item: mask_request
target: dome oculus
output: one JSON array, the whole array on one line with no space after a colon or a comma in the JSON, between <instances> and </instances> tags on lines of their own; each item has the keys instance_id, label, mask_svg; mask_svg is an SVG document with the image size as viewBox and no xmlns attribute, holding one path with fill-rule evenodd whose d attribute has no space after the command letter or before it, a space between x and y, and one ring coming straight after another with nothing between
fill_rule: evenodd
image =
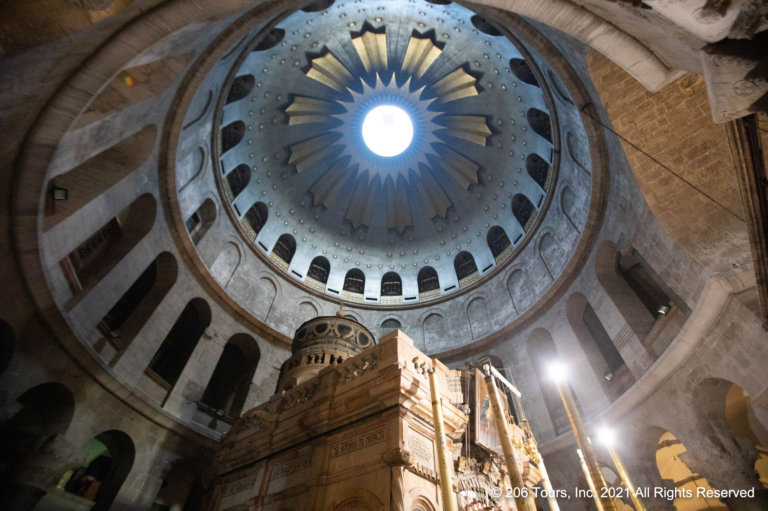
<instances>
[{"instance_id":1,"label":"dome oculus","mask_svg":"<svg viewBox=\"0 0 768 511\"><path fill-rule=\"evenodd\" d=\"M376 154L383 157L392 157L403 153L410 145L413 138L413 124L410 117L403 109L393 105L381 105L371 109L365 117L362 127L362 136L367 147Z\"/></svg>"}]
</instances>

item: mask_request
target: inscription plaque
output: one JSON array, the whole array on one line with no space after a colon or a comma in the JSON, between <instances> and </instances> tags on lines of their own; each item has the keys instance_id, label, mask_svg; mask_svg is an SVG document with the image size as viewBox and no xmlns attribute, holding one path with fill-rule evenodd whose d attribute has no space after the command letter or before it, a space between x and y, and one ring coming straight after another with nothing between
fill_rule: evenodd
<instances>
[{"instance_id":1,"label":"inscription plaque","mask_svg":"<svg viewBox=\"0 0 768 511\"><path fill-rule=\"evenodd\" d=\"M282 478L309 467L312 462L312 455L309 453L284 463L278 464L273 467L270 478L271 481Z\"/></svg>"},{"instance_id":2,"label":"inscription plaque","mask_svg":"<svg viewBox=\"0 0 768 511\"><path fill-rule=\"evenodd\" d=\"M351 438L334 443L331 448L331 457L336 457L343 456L350 453L384 441L384 435L385 429L381 428L372 432L364 433Z\"/></svg>"},{"instance_id":3,"label":"inscription plaque","mask_svg":"<svg viewBox=\"0 0 768 511\"><path fill-rule=\"evenodd\" d=\"M433 442L428 438L410 428L408 439L409 449L412 454L412 461L417 464L434 470L434 457Z\"/></svg>"}]
</instances>

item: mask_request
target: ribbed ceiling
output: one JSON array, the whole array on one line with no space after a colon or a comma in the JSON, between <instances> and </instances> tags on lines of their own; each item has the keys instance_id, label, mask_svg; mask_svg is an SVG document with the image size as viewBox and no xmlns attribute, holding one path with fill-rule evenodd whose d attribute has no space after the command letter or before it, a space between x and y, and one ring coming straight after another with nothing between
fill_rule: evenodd
<instances>
[{"instance_id":1,"label":"ribbed ceiling","mask_svg":"<svg viewBox=\"0 0 768 511\"><path fill-rule=\"evenodd\" d=\"M554 188L553 147L548 105L537 79L521 74L519 61L525 63L524 73L536 67L509 37L469 10L456 4L440 5L414 0L392 0L385 2L336 2L322 11L297 11L257 37L236 64L220 115L218 170L231 213L255 248L295 280L348 301L387 305L425 301L465 288L508 260L530 235L547 192ZM361 130L366 113L382 103L398 106L410 115L414 129L413 143L402 154L388 158L375 155L363 142ZM364 275L362 287L350 293L347 280L306 281L309 268L316 257L323 257L337 276L358 268ZM436 269L440 288L426 295L417 283L419 272L427 266ZM393 271L401 278L400 298L383 297L382 276ZM474 272L460 271L456 256L464 251L472 256ZM529 169L532 154L540 164L536 176ZM252 175L231 179L247 165ZM233 183L247 183L242 190L233 189Z\"/></svg>"}]
</instances>

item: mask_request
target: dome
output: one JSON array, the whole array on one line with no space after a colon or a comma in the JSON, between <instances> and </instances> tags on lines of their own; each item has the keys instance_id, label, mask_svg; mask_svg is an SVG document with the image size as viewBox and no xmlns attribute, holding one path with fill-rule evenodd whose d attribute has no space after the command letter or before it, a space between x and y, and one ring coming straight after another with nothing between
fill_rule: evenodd
<instances>
[{"instance_id":1,"label":"dome","mask_svg":"<svg viewBox=\"0 0 768 511\"><path fill-rule=\"evenodd\" d=\"M225 64L218 64L209 71L211 83L226 70L227 78L216 101L211 157L219 195L233 228L253 253L295 286L333 300L374 308L420 306L474 289L515 261L531 257L522 253L546 217L553 195L579 170L561 164L558 116L575 110L574 104L555 104L548 80L557 80L550 69L547 79L538 62L544 60L509 32L498 28L462 5L395 1L375 3L332 3L326 8L297 10L261 30L252 32ZM365 140L367 119L382 107L401 113L407 135L395 155L378 155ZM189 159L186 142L178 155L177 167ZM201 89L197 94L205 98L209 90ZM327 33L337 34L332 38L317 37Z\"/></svg>"},{"instance_id":2,"label":"dome","mask_svg":"<svg viewBox=\"0 0 768 511\"><path fill-rule=\"evenodd\" d=\"M324 316L311 319L301 325L297 330L292 342L291 351L294 354L306 349L316 347L320 348L337 345L339 350L345 351L350 355L359 353L375 345L375 338L369 330L355 320L346 318L342 315Z\"/></svg>"},{"instance_id":3,"label":"dome","mask_svg":"<svg viewBox=\"0 0 768 511\"><path fill-rule=\"evenodd\" d=\"M341 310L334 316L321 316L308 320L297 329L291 345L291 357L283 363L277 385L278 391L285 391L309 379L325 368L340 364L348 358L361 353L376 344L375 337L368 329L353 319L348 318Z\"/></svg>"},{"instance_id":4,"label":"dome","mask_svg":"<svg viewBox=\"0 0 768 511\"><path fill-rule=\"evenodd\" d=\"M569 421L545 370L555 358L569 365L569 380L589 427L606 422L616 426L639 486L663 487L666 481L722 489L756 487L755 463L765 444L766 289L764 171L765 111L765 14L755 2L696 2L563 0L454 2L447 0L128 0L65 2L0 2L0 70L9 85L2 93L2 271L6 300L0 300L0 412L9 485L19 482L52 509L68 494L64 475L97 450L120 462L92 509L170 507L191 508L221 437L243 412L270 400L317 370L334 377L334 366L397 328L413 340L414 348L454 369L486 357L516 385L556 488L576 488L580 462L569 445ZM267 413L252 424L255 433L272 419ZM660 498L650 508L671 506Z\"/></svg>"}]
</instances>

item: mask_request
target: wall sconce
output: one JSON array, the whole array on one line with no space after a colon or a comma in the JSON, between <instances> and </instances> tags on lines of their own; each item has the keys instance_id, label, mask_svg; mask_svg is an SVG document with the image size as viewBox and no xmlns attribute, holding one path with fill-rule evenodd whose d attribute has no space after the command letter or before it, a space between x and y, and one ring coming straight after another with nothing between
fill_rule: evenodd
<instances>
[{"instance_id":1,"label":"wall sconce","mask_svg":"<svg viewBox=\"0 0 768 511\"><path fill-rule=\"evenodd\" d=\"M614 378L614 373L609 370L609 371L604 374L604 379L609 382L611 382Z\"/></svg>"},{"instance_id":2,"label":"wall sconce","mask_svg":"<svg viewBox=\"0 0 768 511\"><path fill-rule=\"evenodd\" d=\"M667 305L660 305L657 311L659 315L666 316L670 311L670 307Z\"/></svg>"},{"instance_id":3,"label":"wall sconce","mask_svg":"<svg viewBox=\"0 0 768 511\"><path fill-rule=\"evenodd\" d=\"M68 200L68 189L63 187L53 186L51 189L51 196L53 200Z\"/></svg>"}]
</instances>

